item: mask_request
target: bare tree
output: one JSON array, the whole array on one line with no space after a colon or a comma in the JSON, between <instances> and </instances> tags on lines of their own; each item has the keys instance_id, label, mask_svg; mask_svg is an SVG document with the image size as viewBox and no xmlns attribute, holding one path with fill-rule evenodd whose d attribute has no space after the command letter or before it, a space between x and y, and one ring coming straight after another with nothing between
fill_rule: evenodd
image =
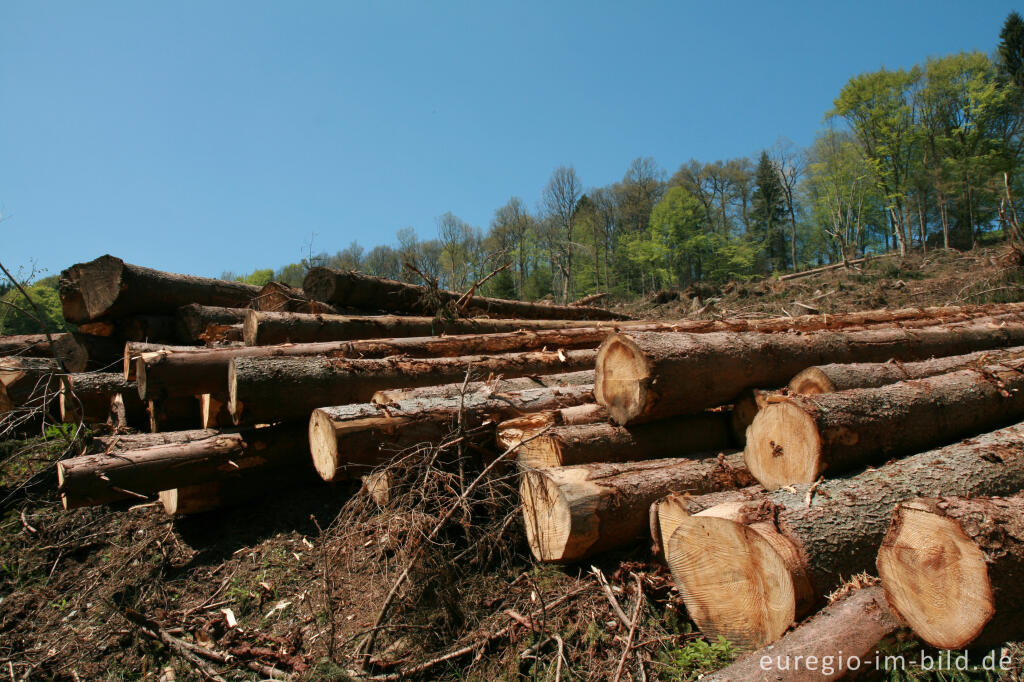
<instances>
[{"instance_id":1,"label":"bare tree","mask_svg":"<svg viewBox=\"0 0 1024 682\"><path fill-rule=\"evenodd\" d=\"M807 167L807 157L806 152L787 139L781 137L776 143L770 153L774 165L783 191L783 196L790 219L791 235L791 261L793 268L797 269L797 229L795 213L795 192Z\"/></svg>"},{"instance_id":2,"label":"bare tree","mask_svg":"<svg viewBox=\"0 0 1024 682\"><path fill-rule=\"evenodd\" d=\"M495 211L495 216L492 222L492 231L499 240L501 248L514 255L516 266L516 293L518 297L522 298L525 281L527 274L528 236L533 220L520 198L512 196L507 203Z\"/></svg>"},{"instance_id":3,"label":"bare tree","mask_svg":"<svg viewBox=\"0 0 1024 682\"><path fill-rule=\"evenodd\" d=\"M573 166L561 166L554 171L542 194L542 203L546 212L560 233L561 237L557 255L557 267L564 277L562 296L563 301L568 302L572 294L572 259L573 237L573 216L576 205L582 193L582 186Z\"/></svg>"}]
</instances>

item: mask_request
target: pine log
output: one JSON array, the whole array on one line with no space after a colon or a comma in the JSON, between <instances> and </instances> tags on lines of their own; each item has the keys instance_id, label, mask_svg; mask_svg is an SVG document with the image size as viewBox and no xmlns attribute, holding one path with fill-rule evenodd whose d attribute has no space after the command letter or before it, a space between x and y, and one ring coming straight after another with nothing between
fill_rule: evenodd
<instances>
[{"instance_id":1,"label":"pine log","mask_svg":"<svg viewBox=\"0 0 1024 682\"><path fill-rule=\"evenodd\" d=\"M199 396L200 408L200 420L202 428L206 429L211 428L230 427L233 423L232 417L228 409L228 396L223 393L214 394L204 393Z\"/></svg>"},{"instance_id":2,"label":"pine log","mask_svg":"<svg viewBox=\"0 0 1024 682\"><path fill-rule=\"evenodd\" d=\"M516 452L516 463L523 469L538 469L601 462L631 462L702 453L714 453L735 448L732 438L729 411L709 411L693 415L688 415L637 426L629 429L608 423L552 426L521 445Z\"/></svg>"},{"instance_id":3,"label":"pine log","mask_svg":"<svg viewBox=\"0 0 1024 682\"><path fill-rule=\"evenodd\" d=\"M795 395L767 406L758 413L747 433L746 462L751 472L766 489L773 489L791 483L811 483L819 477L901 456L1020 421L1024 415L1024 361L965 370L882 386L809 396Z\"/></svg>"},{"instance_id":4,"label":"pine log","mask_svg":"<svg viewBox=\"0 0 1024 682\"><path fill-rule=\"evenodd\" d=\"M199 401L195 396L189 397L172 397L146 401L150 432L155 433L163 431L177 431L189 429L193 429L201 423L201 417L199 409Z\"/></svg>"},{"instance_id":5,"label":"pine log","mask_svg":"<svg viewBox=\"0 0 1024 682\"><path fill-rule=\"evenodd\" d=\"M363 310L416 315L435 315L437 306L454 305L462 299L462 294L444 290L429 291L426 287L371 276L352 271L344 272L318 266L310 270L303 281L303 289L310 298L335 305ZM549 305L477 296L473 296L462 304L459 313L472 317L478 316L529 319L581 320L605 320L630 319L626 316L596 308Z\"/></svg>"},{"instance_id":6,"label":"pine log","mask_svg":"<svg viewBox=\"0 0 1024 682\"><path fill-rule=\"evenodd\" d=\"M0 356L19 356L48 358L55 356L49 340L45 334L0 336ZM67 335L65 333L51 335L54 340Z\"/></svg>"},{"instance_id":7,"label":"pine log","mask_svg":"<svg viewBox=\"0 0 1024 682\"><path fill-rule=\"evenodd\" d=\"M204 341L204 336L210 327L220 328L243 324L246 318L246 309L234 307L208 306L197 304L190 304L179 307L176 311L176 327L178 340L184 343L200 343Z\"/></svg>"},{"instance_id":8,"label":"pine log","mask_svg":"<svg viewBox=\"0 0 1024 682\"><path fill-rule=\"evenodd\" d=\"M741 648L754 649L777 640L793 622L807 613L846 578L871 569L897 503L921 495L1007 495L1024 489L1024 424L1018 424L951 445L897 460L848 478L828 480L810 485L800 484L758 495L748 503L719 505L690 516L683 516L665 546L666 561L685 601L689 615L708 638L721 635Z\"/></svg>"},{"instance_id":9,"label":"pine log","mask_svg":"<svg viewBox=\"0 0 1024 682\"><path fill-rule=\"evenodd\" d=\"M287 312L313 314L337 314L337 310L328 304L310 299L301 289L290 286L280 282L272 281L262 287L259 293L253 300L251 308L258 311L273 312Z\"/></svg>"},{"instance_id":10,"label":"pine log","mask_svg":"<svg viewBox=\"0 0 1024 682\"><path fill-rule=\"evenodd\" d=\"M173 315L178 307L194 303L213 306L246 307L259 292L259 287L240 283L164 272L124 263L121 259L106 254L92 262L76 264L60 274L59 289L65 320L77 324L106 318L114 319L140 313Z\"/></svg>"},{"instance_id":11,"label":"pine log","mask_svg":"<svg viewBox=\"0 0 1024 682\"><path fill-rule=\"evenodd\" d=\"M907 363L898 362L833 364L811 367L797 374L789 383L789 393L814 395L860 388L872 388L907 380L923 378L956 371L971 367L980 367L1024 358L1024 347L1017 346L1012 348L987 350L963 355L957 355Z\"/></svg>"},{"instance_id":12,"label":"pine log","mask_svg":"<svg viewBox=\"0 0 1024 682\"><path fill-rule=\"evenodd\" d=\"M306 418L315 408L333 405L368 402L376 391L398 385L411 387L448 384L465 378L469 371L485 376L499 374L510 377L581 370L593 365L595 353L592 349L561 352L539 351L493 355L466 356L457 358L356 360L329 358L235 358L231 363L228 376L229 410L237 423L269 422L294 418Z\"/></svg>"},{"instance_id":13,"label":"pine log","mask_svg":"<svg viewBox=\"0 0 1024 682\"><path fill-rule=\"evenodd\" d=\"M880 644L902 627L888 606L881 586L859 588L830 605L776 642L756 651L744 655L727 667L699 678L704 682L819 682L825 679L838 679L861 670L873 671Z\"/></svg>"},{"instance_id":14,"label":"pine log","mask_svg":"<svg viewBox=\"0 0 1024 682\"><path fill-rule=\"evenodd\" d=\"M968 646L991 646L1024 638L1024 623L1020 616L1024 606L1024 587L1021 582L1021 569L1024 564L1024 494L1011 497L917 499L901 503L894 512L892 522L879 550L877 564L888 603L926 643L941 649L962 649Z\"/></svg>"},{"instance_id":15,"label":"pine log","mask_svg":"<svg viewBox=\"0 0 1024 682\"><path fill-rule=\"evenodd\" d=\"M60 415L63 422L83 422L93 424L109 422L111 413L111 403L115 395L125 395L133 405L125 407L127 411L142 406L135 383L125 381L121 373L101 372L71 374L67 377L73 396L62 389L60 393Z\"/></svg>"},{"instance_id":16,"label":"pine log","mask_svg":"<svg viewBox=\"0 0 1024 682\"><path fill-rule=\"evenodd\" d=\"M571 386L562 388L542 388L499 394L477 392L464 397L411 399L393 404L381 409L371 404L329 407L313 410L309 425L309 442L314 466L324 480L331 481L354 477L387 462L398 453L419 443L439 443L460 427L464 434L486 423L494 423L516 415L578 405L592 401L592 386ZM487 433L493 439L493 429Z\"/></svg>"},{"instance_id":17,"label":"pine log","mask_svg":"<svg viewBox=\"0 0 1024 682\"><path fill-rule=\"evenodd\" d=\"M73 332L54 339L54 356L60 358L69 372L102 371L110 371L122 359L124 343L115 336L106 337Z\"/></svg>"},{"instance_id":18,"label":"pine log","mask_svg":"<svg viewBox=\"0 0 1024 682\"><path fill-rule=\"evenodd\" d=\"M594 374L592 370L583 370L575 372L508 378L498 377L488 381L460 382L435 386L388 389L375 392L370 402L382 406L389 405L411 399L450 398L479 391L489 391L493 393L502 393L536 388L585 385L592 386Z\"/></svg>"},{"instance_id":19,"label":"pine log","mask_svg":"<svg viewBox=\"0 0 1024 682\"><path fill-rule=\"evenodd\" d=\"M147 408L147 404L138 397L137 388L125 393L117 393L111 398L110 407L110 415L107 421L115 431L122 431L129 428L142 430L149 427L149 418Z\"/></svg>"},{"instance_id":20,"label":"pine log","mask_svg":"<svg viewBox=\"0 0 1024 682\"><path fill-rule=\"evenodd\" d=\"M94 437L90 443L89 454L114 453L129 450L134 450L163 445L188 443L209 438L220 435L236 433L236 430L195 429L179 431L170 431L158 433L124 434Z\"/></svg>"},{"instance_id":21,"label":"pine log","mask_svg":"<svg viewBox=\"0 0 1024 682\"><path fill-rule=\"evenodd\" d=\"M238 470L279 465L293 460L298 465L305 464L305 435L301 427L288 426L252 429L236 433L224 433L202 440L121 451L113 454L85 455L59 461L57 465L58 482L63 508L68 509L103 504L140 495L150 495L168 489L210 482Z\"/></svg>"},{"instance_id":22,"label":"pine log","mask_svg":"<svg viewBox=\"0 0 1024 682\"><path fill-rule=\"evenodd\" d=\"M564 563L575 562L605 551L632 544L647 535L650 505L656 500L674 491L710 492L749 485L752 481L744 468L741 453L698 459L676 458L624 463L595 463L523 472L520 489L527 539L533 555L538 561Z\"/></svg>"},{"instance_id":23,"label":"pine log","mask_svg":"<svg viewBox=\"0 0 1024 682\"><path fill-rule=\"evenodd\" d=\"M702 334L644 332L620 332L605 339L598 352L595 379L595 396L616 422L623 425L699 411L707 407L728 403L745 388L772 388L782 386L805 368L826 363L908 361L1024 344L1024 324L991 318L981 321L911 330L891 329L795 334L714 333Z\"/></svg>"}]
</instances>

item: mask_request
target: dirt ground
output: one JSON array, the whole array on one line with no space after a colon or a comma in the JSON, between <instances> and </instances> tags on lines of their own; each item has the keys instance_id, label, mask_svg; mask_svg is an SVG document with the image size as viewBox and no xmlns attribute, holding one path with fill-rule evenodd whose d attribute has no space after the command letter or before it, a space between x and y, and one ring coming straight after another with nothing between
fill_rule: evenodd
<instances>
[{"instance_id":1,"label":"dirt ground","mask_svg":"<svg viewBox=\"0 0 1024 682\"><path fill-rule=\"evenodd\" d=\"M171 518L152 500L62 512L52 462L81 447L56 428L39 428L24 439L0 442L0 680L261 680L275 677L308 680L355 680L361 668L374 679L395 679L399 670L421 669L408 678L455 680L612 680L621 664L623 680L690 680L728 663L737 653L725 642L707 642L695 631L668 574L644 546L602 557L594 565L607 579L634 632L615 614L590 565L551 567L531 562L517 511L513 475L499 466L481 475L489 456L471 447L428 448L401 455L402 485L384 507L359 490L359 482L268 491L252 503L189 517ZM671 319L687 316L803 314L800 303L828 313L873 308L1024 300L1024 275L1019 267L1003 265L1001 249L874 260L861 270L836 271L783 284L769 281L701 287L623 306L637 316ZM904 631L883 647L906 653L919 645ZM985 679L983 675L947 673L940 679ZM1006 679L1021 679L1021 648L1013 646L1019 668ZM909 671L897 679L930 679L923 671ZM408 575L389 604L388 595L407 568ZM375 628L380 609L388 610Z\"/></svg>"}]
</instances>

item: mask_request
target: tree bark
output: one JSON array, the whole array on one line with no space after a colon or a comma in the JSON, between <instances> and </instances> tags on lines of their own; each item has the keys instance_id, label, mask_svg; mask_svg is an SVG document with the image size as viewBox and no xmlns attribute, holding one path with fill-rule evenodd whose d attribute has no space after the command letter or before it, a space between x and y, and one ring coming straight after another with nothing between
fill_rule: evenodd
<instances>
[{"instance_id":1,"label":"tree bark","mask_svg":"<svg viewBox=\"0 0 1024 682\"><path fill-rule=\"evenodd\" d=\"M812 395L842 391L858 388L873 388L908 380L918 379L953 372L971 367L979 367L1024 358L1024 347L1011 347L906 363L898 362L833 364L811 367L797 374L788 385L790 393Z\"/></svg>"},{"instance_id":2,"label":"tree bark","mask_svg":"<svg viewBox=\"0 0 1024 682\"><path fill-rule=\"evenodd\" d=\"M811 483L819 477L901 456L1013 423L1024 418L1024 375L1016 362L1011 365L993 365L873 388L810 396L792 395L783 401L766 406L756 417L748 432L746 460L752 474L769 490L792 483Z\"/></svg>"},{"instance_id":3,"label":"tree bark","mask_svg":"<svg viewBox=\"0 0 1024 682\"><path fill-rule=\"evenodd\" d=\"M1019 574L1024 563L1024 494L1011 497L916 499L901 503L896 509L878 554L877 564L888 603L926 643L941 649L962 649L971 646L991 646L1024 638L1024 624L1020 617L1024 604L1024 589Z\"/></svg>"},{"instance_id":4,"label":"tree bark","mask_svg":"<svg viewBox=\"0 0 1024 682\"><path fill-rule=\"evenodd\" d=\"M389 460L399 452L418 443L438 443L458 430L464 433L477 429L486 422L496 422L511 416L583 404L592 400L592 386L572 386L563 388L542 388L499 394L479 392L462 397L411 399L381 408L370 404L329 407L314 410L309 422L309 442L314 465L323 480L331 481L355 477ZM482 435L493 437L493 429Z\"/></svg>"},{"instance_id":5,"label":"tree bark","mask_svg":"<svg viewBox=\"0 0 1024 682\"><path fill-rule=\"evenodd\" d=\"M799 335L791 334L718 333L698 334L644 332L620 332L605 339L598 352L595 376L595 396L616 422L623 425L700 411L705 408L730 402L744 389L781 387L805 368L825 363L905 361L960 354L983 349L1024 344L1024 323L988 318L965 323L909 330L884 328L844 332L823 332Z\"/></svg>"},{"instance_id":6,"label":"tree bark","mask_svg":"<svg viewBox=\"0 0 1024 682\"><path fill-rule=\"evenodd\" d=\"M318 314L334 314L338 312L334 307L322 302L311 300L302 290L280 282L272 281L262 287L252 302L252 309L259 311L272 312L284 312Z\"/></svg>"},{"instance_id":7,"label":"tree bark","mask_svg":"<svg viewBox=\"0 0 1024 682\"><path fill-rule=\"evenodd\" d=\"M508 378L500 377L490 381L459 382L434 386L428 386L416 388L402 388L381 390L374 393L370 402L379 406L385 406L412 399L451 398L467 393L474 393L480 391L488 391L492 393L504 393L538 388L568 386L593 385L594 374L592 370L581 370L575 372Z\"/></svg>"},{"instance_id":8,"label":"tree bark","mask_svg":"<svg viewBox=\"0 0 1024 682\"><path fill-rule=\"evenodd\" d=\"M871 570L897 503L916 496L961 495L969 496L1014 494L1024 488L1024 425L1019 424L900 460L846 478L829 480L810 485L800 484L755 496L749 503L719 505L678 519L678 525L666 544L666 560L686 602L688 613L704 634L712 639L721 635L738 646L753 649L777 640L795 620L807 613L828 594L852 575Z\"/></svg>"},{"instance_id":9,"label":"tree bark","mask_svg":"<svg viewBox=\"0 0 1024 682\"><path fill-rule=\"evenodd\" d=\"M710 492L749 485L751 480L743 465L741 453L698 459L676 458L623 463L595 463L523 472L520 489L528 543L535 558L543 562L569 563L636 542L645 536L648 528L649 508L654 501L674 491Z\"/></svg>"},{"instance_id":10,"label":"tree bark","mask_svg":"<svg viewBox=\"0 0 1024 682\"><path fill-rule=\"evenodd\" d=\"M163 431L173 431L193 429L202 422L199 410L199 402L197 398L193 397L173 397L146 401L149 418L149 426L151 434Z\"/></svg>"},{"instance_id":11,"label":"tree bark","mask_svg":"<svg viewBox=\"0 0 1024 682\"><path fill-rule=\"evenodd\" d=\"M54 339L54 352L64 363L69 372L102 371L108 371L122 359L124 343L114 336L108 337L91 335L74 332L66 335L62 334Z\"/></svg>"},{"instance_id":12,"label":"tree bark","mask_svg":"<svg viewBox=\"0 0 1024 682\"><path fill-rule=\"evenodd\" d=\"M846 676L849 671L874 670L874 661L880 643L900 629L901 625L886 603L881 586L859 588L827 607L773 644L742 656L732 665L700 678L705 682L819 682L824 679L838 679Z\"/></svg>"},{"instance_id":13,"label":"tree bark","mask_svg":"<svg viewBox=\"0 0 1024 682\"><path fill-rule=\"evenodd\" d=\"M18 356L47 358L54 357L53 349L45 334L0 336L0 356ZM68 334L62 333L52 335L55 342Z\"/></svg>"},{"instance_id":14,"label":"tree bark","mask_svg":"<svg viewBox=\"0 0 1024 682\"><path fill-rule=\"evenodd\" d=\"M147 448L160 445L179 444L202 440L215 436L236 433L236 430L192 429L194 430L172 431L157 433L129 434L122 434L107 436L99 436L92 439L89 448L90 454L110 453Z\"/></svg>"},{"instance_id":15,"label":"tree bark","mask_svg":"<svg viewBox=\"0 0 1024 682\"><path fill-rule=\"evenodd\" d=\"M176 326L178 340L183 343L201 343L205 341L204 335L206 335L211 326L219 329L244 324L247 310L235 307L207 306L198 304L189 304L178 308L176 312Z\"/></svg>"},{"instance_id":16,"label":"tree bark","mask_svg":"<svg viewBox=\"0 0 1024 682\"><path fill-rule=\"evenodd\" d=\"M136 359L143 354L162 352L170 353L177 352L185 353L206 350L196 346L184 345L184 346L138 342L127 342L124 346L122 354L122 364L125 381L136 381Z\"/></svg>"},{"instance_id":17,"label":"tree bark","mask_svg":"<svg viewBox=\"0 0 1024 682\"><path fill-rule=\"evenodd\" d=\"M608 420L607 410L593 402L559 409L532 413L500 422L497 427L496 442L499 447L504 450L521 443L527 439L553 427L574 425L579 426L604 422ZM529 444L521 446L525 449Z\"/></svg>"},{"instance_id":18,"label":"tree bark","mask_svg":"<svg viewBox=\"0 0 1024 682\"><path fill-rule=\"evenodd\" d=\"M114 319L138 313L173 315L178 307L192 303L215 306L246 307L259 292L259 287L235 282L168 273L128 264L116 257L105 255L93 261L77 264L63 271L60 276L59 287L64 317L67 321L77 324L103 319Z\"/></svg>"},{"instance_id":19,"label":"tree bark","mask_svg":"<svg viewBox=\"0 0 1024 682\"><path fill-rule=\"evenodd\" d=\"M497 374L510 377L560 373L581 370L593 365L595 353L592 349L561 352L539 351L498 355L478 355L453 358L357 360L331 358L235 358L231 363L228 379L229 409L237 423L267 422L307 417L315 408L333 405L368 402L376 391L397 386L411 387L449 384L465 378L470 370L478 375Z\"/></svg>"},{"instance_id":20,"label":"tree bark","mask_svg":"<svg viewBox=\"0 0 1024 682\"><path fill-rule=\"evenodd\" d=\"M731 432L729 411L711 411L636 426L628 429L608 423L551 426L540 435L520 445L516 453L516 460L520 467L527 470L601 462L630 462L703 453L714 454L722 450L735 449Z\"/></svg>"},{"instance_id":21,"label":"tree bark","mask_svg":"<svg viewBox=\"0 0 1024 682\"><path fill-rule=\"evenodd\" d=\"M125 406L127 410L142 407L135 382L126 382L120 373L96 373L71 374L67 378L74 396L69 396L63 389L60 394L60 413L62 422L106 423L110 420L112 399L116 395L123 395L134 404Z\"/></svg>"},{"instance_id":22,"label":"tree bark","mask_svg":"<svg viewBox=\"0 0 1024 682\"><path fill-rule=\"evenodd\" d=\"M168 489L211 482L237 470L278 465L291 461L301 464L307 463L296 443L303 442L304 433L301 427L288 426L253 429L235 433L225 433L201 440L120 451L114 454L86 455L59 461L57 465L58 482L63 508L68 509L103 504L133 497L130 493L149 495Z\"/></svg>"}]
</instances>

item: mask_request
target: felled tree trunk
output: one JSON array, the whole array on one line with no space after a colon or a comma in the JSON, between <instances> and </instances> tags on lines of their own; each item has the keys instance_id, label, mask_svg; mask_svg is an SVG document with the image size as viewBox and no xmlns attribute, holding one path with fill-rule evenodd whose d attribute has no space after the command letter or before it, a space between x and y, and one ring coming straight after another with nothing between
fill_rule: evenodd
<instances>
[{"instance_id":1,"label":"felled tree trunk","mask_svg":"<svg viewBox=\"0 0 1024 682\"><path fill-rule=\"evenodd\" d=\"M419 443L437 444L457 430L464 434L476 430L486 421L493 423L514 415L578 405L592 400L592 386L533 389L496 395L479 392L462 397L412 399L389 405L382 410L370 404L329 407L314 410L309 423L309 442L314 466L324 480L333 481L358 476L389 460L401 451ZM493 437L493 429L482 435Z\"/></svg>"},{"instance_id":2,"label":"felled tree trunk","mask_svg":"<svg viewBox=\"0 0 1024 682\"><path fill-rule=\"evenodd\" d=\"M405 400L443 398L452 398L468 393L487 391L493 394L498 394L537 388L586 385L592 387L594 374L592 370L581 370L575 372L508 378L503 377L489 381L459 382L434 386L387 389L375 392L370 402L382 406L398 403Z\"/></svg>"},{"instance_id":3,"label":"felled tree trunk","mask_svg":"<svg viewBox=\"0 0 1024 682\"><path fill-rule=\"evenodd\" d=\"M714 453L735 448L732 440L728 410L684 416L637 426L629 429L608 423L551 426L520 446L516 453L517 463L525 469L537 469L600 462L631 462L702 453Z\"/></svg>"},{"instance_id":4,"label":"felled tree trunk","mask_svg":"<svg viewBox=\"0 0 1024 682\"><path fill-rule=\"evenodd\" d=\"M759 495L748 503L720 505L681 519L665 546L666 559L692 619L707 637L723 636L741 648L755 649L774 641L848 577L871 569L897 503L919 495L1004 495L1024 489L1024 425L1019 424L954 444L919 454L847 478L827 480L810 486L801 484Z\"/></svg>"},{"instance_id":5,"label":"felled tree trunk","mask_svg":"<svg viewBox=\"0 0 1024 682\"><path fill-rule=\"evenodd\" d=\"M75 332L54 339L54 355L63 361L69 372L102 371L111 371L122 359L124 343L113 336L109 337L84 334Z\"/></svg>"},{"instance_id":6,"label":"felled tree trunk","mask_svg":"<svg viewBox=\"0 0 1024 682\"><path fill-rule=\"evenodd\" d=\"M134 404L126 409L141 408L141 402L134 382L126 382L121 374L116 372L72 374L66 378L72 388L73 396L62 390L60 394L60 412L62 421L67 422L104 423L110 421L111 403L115 395L124 395Z\"/></svg>"},{"instance_id":7,"label":"felled tree trunk","mask_svg":"<svg viewBox=\"0 0 1024 682\"><path fill-rule=\"evenodd\" d=\"M517 451L517 459L523 456L522 450L528 448L533 442L532 438L551 428L561 426L579 426L595 424L607 421L608 417L606 410L594 402L564 408L528 414L503 421L498 425L496 433L496 443L501 449L505 450L518 445L521 449Z\"/></svg>"},{"instance_id":8,"label":"felled tree trunk","mask_svg":"<svg viewBox=\"0 0 1024 682\"><path fill-rule=\"evenodd\" d=\"M262 287L252 302L252 308L257 311L274 312L286 312L316 314L337 314L337 309L323 302L311 300L302 290L280 282L272 281Z\"/></svg>"},{"instance_id":9,"label":"felled tree trunk","mask_svg":"<svg viewBox=\"0 0 1024 682\"><path fill-rule=\"evenodd\" d=\"M246 318L246 310L242 308L189 304L178 308L176 312L176 321L177 335L180 341L186 343L201 343L207 340L203 337L211 327L220 328L243 324Z\"/></svg>"},{"instance_id":10,"label":"felled tree trunk","mask_svg":"<svg viewBox=\"0 0 1024 682\"><path fill-rule=\"evenodd\" d=\"M654 501L674 491L709 492L748 485L752 482L743 465L741 452L732 455L699 459L676 458L623 463L596 463L523 472L520 489L528 543L535 558L540 561L565 563L581 560L599 553L636 542L647 535L649 507Z\"/></svg>"},{"instance_id":11,"label":"felled tree trunk","mask_svg":"<svg viewBox=\"0 0 1024 682\"><path fill-rule=\"evenodd\" d=\"M581 370L594 364L595 350L579 350L563 352L540 351L487 356L483 355L453 358L358 360L326 358L237 358L232 361L228 376L229 408L237 423L265 422L305 417L317 407L366 402L370 400L376 391L396 386L423 386L448 384L463 379L470 369L479 376L498 375L512 377L546 373L550 374Z\"/></svg>"},{"instance_id":12,"label":"felled tree trunk","mask_svg":"<svg viewBox=\"0 0 1024 682\"><path fill-rule=\"evenodd\" d=\"M748 432L746 459L752 474L769 490L791 483L811 483L820 476L883 461L1019 421L1024 415L1024 373L1004 365L992 365L872 388L808 396L794 395L765 407L756 417Z\"/></svg>"},{"instance_id":13,"label":"felled tree trunk","mask_svg":"<svg viewBox=\"0 0 1024 682\"><path fill-rule=\"evenodd\" d=\"M139 357L147 354L163 352L168 354L174 352L196 352L204 349L194 346L183 346L137 342L129 342L123 345L122 362L123 374L126 381L136 381L136 361Z\"/></svg>"},{"instance_id":14,"label":"felled tree trunk","mask_svg":"<svg viewBox=\"0 0 1024 682\"><path fill-rule=\"evenodd\" d=\"M0 356L16 356L49 358L54 356L53 349L45 334L0 336ZM65 337L65 333L51 335L55 341L60 337Z\"/></svg>"},{"instance_id":15,"label":"felled tree trunk","mask_svg":"<svg viewBox=\"0 0 1024 682\"><path fill-rule=\"evenodd\" d=\"M319 482L308 461L290 460L260 467L252 467L233 471L216 480L198 484L179 487L161 491L158 496L165 513L174 516L199 514L234 506L249 504L265 507L288 494L289 489L294 489L294 495L301 494L301 486Z\"/></svg>"},{"instance_id":16,"label":"felled tree trunk","mask_svg":"<svg viewBox=\"0 0 1024 682\"><path fill-rule=\"evenodd\" d=\"M790 381L788 388L791 393L813 395L842 391L859 388L874 388L902 381L929 377L973 367L977 368L1024 358L1024 347L1013 347L1004 349L993 349L962 355L957 355L907 363L897 362L834 364L811 367L801 372Z\"/></svg>"},{"instance_id":17,"label":"felled tree trunk","mask_svg":"<svg viewBox=\"0 0 1024 682\"><path fill-rule=\"evenodd\" d=\"M901 625L888 606L880 586L860 588L840 599L769 646L742 656L730 666L700 678L705 682L818 682L824 679L838 679L846 676L849 671L873 670L875 657L881 643L900 629Z\"/></svg>"},{"instance_id":18,"label":"felled tree trunk","mask_svg":"<svg viewBox=\"0 0 1024 682\"><path fill-rule=\"evenodd\" d=\"M599 348L596 366L595 393L598 402L608 408L613 420L623 425L699 411L704 408L731 402L744 388L771 388L785 385L795 375L810 366L843 362L883 362L892 359L906 361L959 354L984 349L1024 344L1024 324L992 320L910 330L890 329L804 334L758 334L623 332L608 337Z\"/></svg>"},{"instance_id":19,"label":"felled tree trunk","mask_svg":"<svg viewBox=\"0 0 1024 682\"><path fill-rule=\"evenodd\" d=\"M189 429L193 429L201 423L201 418L199 410L199 400L195 397L173 397L145 401L147 405L147 411L149 415L149 426L151 434L163 431L177 431Z\"/></svg>"},{"instance_id":20,"label":"felled tree trunk","mask_svg":"<svg viewBox=\"0 0 1024 682\"><path fill-rule=\"evenodd\" d=\"M59 287L64 317L67 321L77 324L103 319L112 319L140 313L173 315L178 307L194 303L213 306L246 307L259 291L258 287L235 282L168 273L128 264L116 257L105 255L93 261L74 265L61 273Z\"/></svg>"},{"instance_id":21,"label":"felled tree trunk","mask_svg":"<svg viewBox=\"0 0 1024 682\"><path fill-rule=\"evenodd\" d=\"M940 649L962 649L968 646L991 646L1024 638L1024 624L1020 617L1024 604L1024 586L1021 581L1021 568L1024 564L1024 494L1011 497L914 499L898 505L878 554L877 565L888 602L924 641Z\"/></svg>"},{"instance_id":22,"label":"felled tree trunk","mask_svg":"<svg viewBox=\"0 0 1024 682\"><path fill-rule=\"evenodd\" d=\"M731 413L731 427L735 441L741 447L746 445L746 431L759 411L767 405L772 392L758 389L744 389L735 399Z\"/></svg>"},{"instance_id":23,"label":"felled tree trunk","mask_svg":"<svg viewBox=\"0 0 1024 682\"><path fill-rule=\"evenodd\" d=\"M59 461L57 465L58 481L62 504L67 509L103 504L133 497L155 494L162 490L210 482L242 469L272 466L291 460L299 465L306 464L303 429L290 426L253 429L242 432L221 434L201 440L120 451L113 454L87 455Z\"/></svg>"},{"instance_id":24,"label":"felled tree trunk","mask_svg":"<svg viewBox=\"0 0 1024 682\"><path fill-rule=\"evenodd\" d=\"M352 271L344 272L318 266L307 272L302 288L310 298L340 306L363 310L418 315L435 315L437 306L457 304L463 294L442 290L430 291L425 287L371 276ZM477 316L529 319L580 320L605 320L628 319L627 316L596 308L565 306L550 306L519 301L474 296L461 305L460 314L472 317Z\"/></svg>"},{"instance_id":25,"label":"felled tree trunk","mask_svg":"<svg viewBox=\"0 0 1024 682\"><path fill-rule=\"evenodd\" d=\"M55 360L47 358L41 358L16 356L0 358L0 384L4 385L8 399L13 406L41 406L47 397L55 397L60 389L58 374L60 370Z\"/></svg>"},{"instance_id":26,"label":"felled tree trunk","mask_svg":"<svg viewBox=\"0 0 1024 682\"><path fill-rule=\"evenodd\" d=\"M193 429L192 430L172 431L157 433L129 434L120 434L108 436L99 436L92 439L89 449L90 454L112 453L127 450L133 450L161 445L180 444L206 439L217 435L235 433L235 430Z\"/></svg>"}]
</instances>

